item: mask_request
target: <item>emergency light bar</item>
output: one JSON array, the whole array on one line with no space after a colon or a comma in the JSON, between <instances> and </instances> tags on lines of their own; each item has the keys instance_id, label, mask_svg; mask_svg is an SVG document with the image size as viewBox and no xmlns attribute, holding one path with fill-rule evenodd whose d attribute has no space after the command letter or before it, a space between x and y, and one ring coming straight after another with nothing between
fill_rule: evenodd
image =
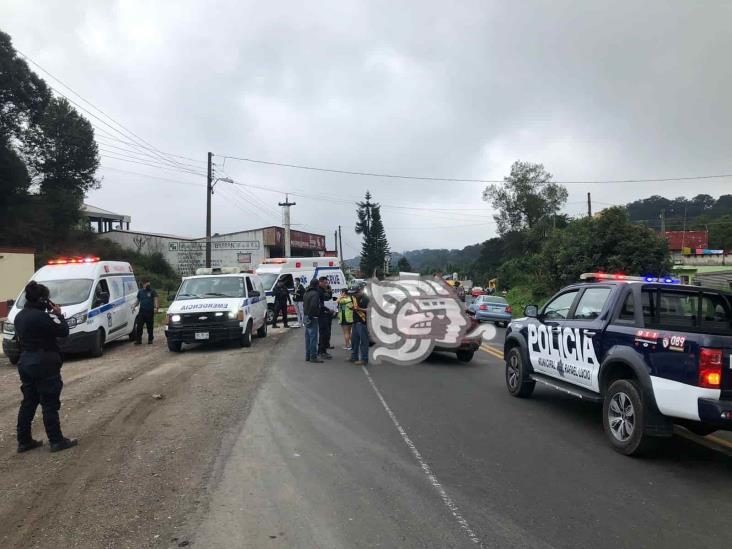
<instances>
[{"instance_id":1,"label":"emergency light bar","mask_svg":"<svg viewBox=\"0 0 732 549\"><path fill-rule=\"evenodd\" d=\"M580 280L592 281L595 280L620 280L629 281L652 282L670 284L680 284L681 280L668 277L654 277L648 276L644 277L634 276L628 276L623 274L601 273L584 273L580 275Z\"/></svg>"},{"instance_id":2,"label":"emergency light bar","mask_svg":"<svg viewBox=\"0 0 732 549\"><path fill-rule=\"evenodd\" d=\"M78 264L87 264L99 262L101 258L92 256L86 257L60 258L49 260L47 265L55 265Z\"/></svg>"}]
</instances>

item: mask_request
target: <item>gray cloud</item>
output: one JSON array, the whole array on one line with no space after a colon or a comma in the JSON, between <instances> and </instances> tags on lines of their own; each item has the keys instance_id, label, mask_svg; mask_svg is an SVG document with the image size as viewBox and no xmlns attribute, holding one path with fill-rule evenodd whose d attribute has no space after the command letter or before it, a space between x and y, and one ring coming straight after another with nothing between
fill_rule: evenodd
<instances>
[{"instance_id":1,"label":"gray cloud","mask_svg":"<svg viewBox=\"0 0 732 549\"><path fill-rule=\"evenodd\" d=\"M488 179L502 179L515 159L543 162L557 179L574 180L728 173L732 115L729 100L732 78L729 66L731 5L724 1L699 3L658 1L641 3L488 2L331 2L270 4L232 1L206 5L195 2L63 2L36 4L12 0L0 5L0 19L16 46L132 130L163 150L204 159L207 152L346 169ZM394 250L422 247L459 247L493 235L489 206L479 200L483 184L435 183L356 178L216 160L219 173L259 186L348 199L361 196L367 187L384 204L463 210L436 214L384 208L387 232ZM137 229L184 234L203 233L204 189L102 169L105 185L88 198L95 205L132 214ZM214 200L214 230L229 231L279 222L276 204L281 195L254 189L257 201L221 183ZM570 186L569 213L583 212L588 189L599 206L647 196L729 192L729 181L703 181L698 183ZM354 213L350 206L298 197L293 220L330 237L337 224L347 229L348 255L357 253L358 237L352 233ZM203 184L203 178L103 158L103 166Z\"/></svg>"}]
</instances>

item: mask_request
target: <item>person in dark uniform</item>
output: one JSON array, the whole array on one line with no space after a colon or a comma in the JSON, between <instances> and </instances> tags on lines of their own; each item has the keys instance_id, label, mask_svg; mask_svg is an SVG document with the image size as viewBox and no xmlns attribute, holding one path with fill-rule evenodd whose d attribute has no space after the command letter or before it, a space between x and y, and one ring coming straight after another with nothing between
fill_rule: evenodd
<instances>
[{"instance_id":1,"label":"person in dark uniform","mask_svg":"<svg viewBox=\"0 0 732 549\"><path fill-rule=\"evenodd\" d=\"M152 344L154 338L153 334L154 326L154 315L159 309L159 303L156 291L152 289L149 281L144 281L143 288L138 291L136 306L139 305L139 310L136 327L136 337L135 344L139 346L142 342L143 327L147 326L148 344Z\"/></svg>"},{"instance_id":2,"label":"person in dark uniform","mask_svg":"<svg viewBox=\"0 0 732 549\"><path fill-rule=\"evenodd\" d=\"M279 279L273 291L274 303L274 314L272 324L273 329L277 327L277 320L281 313L283 319L283 325L285 328L289 328L287 311L288 305L292 303L289 291L285 285L283 280Z\"/></svg>"},{"instance_id":3,"label":"person in dark uniform","mask_svg":"<svg viewBox=\"0 0 732 549\"><path fill-rule=\"evenodd\" d=\"M319 278L320 303L321 307L319 322L319 331L318 354L321 359L332 359L332 355L327 352L331 347L330 343L332 322L334 315L333 311L325 305L332 300L332 292L328 284L327 277L323 276Z\"/></svg>"},{"instance_id":4,"label":"person in dark uniform","mask_svg":"<svg viewBox=\"0 0 732 549\"><path fill-rule=\"evenodd\" d=\"M317 279L312 279L304 295L303 308L305 332L306 354L306 361L316 363L320 363L324 362L317 356L319 327L319 319L321 308L321 298Z\"/></svg>"},{"instance_id":5,"label":"person in dark uniform","mask_svg":"<svg viewBox=\"0 0 732 549\"><path fill-rule=\"evenodd\" d=\"M75 446L79 441L64 437L61 430L59 414L61 393L63 385L60 371L63 361L56 339L69 336L69 327L58 306L50 301L48 288L32 280L25 288L26 303L15 319L15 327L21 351L18 367L23 397L18 414L17 428L18 454L42 446L42 441L32 439L32 424L38 405L41 405L45 430L49 440L51 452L56 452Z\"/></svg>"}]
</instances>

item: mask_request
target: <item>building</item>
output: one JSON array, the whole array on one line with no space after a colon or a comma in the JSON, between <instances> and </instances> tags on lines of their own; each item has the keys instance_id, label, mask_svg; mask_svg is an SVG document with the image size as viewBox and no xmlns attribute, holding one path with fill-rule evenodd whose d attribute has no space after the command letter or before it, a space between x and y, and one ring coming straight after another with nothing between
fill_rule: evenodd
<instances>
[{"instance_id":1,"label":"building","mask_svg":"<svg viewBox=\"0 0 732 549\"><path fill-rule=\"evenodd\" d=\"M728 265L675 265L672 270L675 276L680 279L682 283L726 290L732 290L732 266Z\"/></svg>"},{"instance_id":2,"label":"building","mask_svg":"<svg viewBox=\"0 0 732 549\"><path fill-rule=\"evenodd\" d=\"M284 257L284 227L271 226L251 230L211 235L211 263L213 267L230 266L238 265L244 268L256 268L264 259L274 257ZM188 238L171 235L115 229L104 233L104 237L109 239L127 249L146 254L161 253L176 271L184 277L194 273L196 268L205 267L206 245L205 238ZM322 256L326 254L325 236L323 235L291 230L291 256L299 257Z\"/></svg>"},{"instance_id":3,"label":"building","mask_svg":"<svg viewBox=\"0 0 732 549\"><path fill-rule=\"evenodd\" d=\"M9 309L8 301L16 299L35 271L34 256L34 249L18 248L0 247L0 318L6 317Z\"/></svg>"},{"instance_id":4,"label":"building","mask_svg":"<svg viewBox=\"0 0 732 549\"><path fill-rule=\"evenodd\" d=\"M131 217L127 215L114 213L88 204L83 204L81 210L84 220L84 227L88 227L93 231L100 233L107 232L115 229L124 230L130 230Z\"/></svg>"}]
</instances>

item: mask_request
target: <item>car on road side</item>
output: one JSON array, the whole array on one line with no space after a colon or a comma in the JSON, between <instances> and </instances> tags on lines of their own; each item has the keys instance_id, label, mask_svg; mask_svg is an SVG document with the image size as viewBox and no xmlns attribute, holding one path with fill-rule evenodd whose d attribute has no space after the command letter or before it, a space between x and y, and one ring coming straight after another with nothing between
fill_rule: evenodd
<instances>
[{"instance_id":1,"label":"car on road side","mask_svg":"<svg viewBox=\"0 0 732 549\"><path fill-rule=\"evenodd\" d=\"M476 297L487 294L486 293L486 292L483 288L478 286L475 286L471 288L470 294L472 297Z\"/></svg>"},{"instance_id":2,"label":"car on road side","mask_svg":"<svg viewBox=\"0 0 732 549\"><path fill-rule=\"evenodd\" d=\"M491 321L500 326L507 326L512 318L512 309L504 297L497 296L483 295L477 297L467 308L467 312L475 318L478 322L487 321Z\"/></svg>"},{"instance_id":3,"label":"car on road side","mask_svg":"<svg viewBox=\"0 0 732 549\"><path fill-rule=\"evenodd\" d=\"M205 268L196 270L196 275L183 278L181 285L167 312L165 333L169 350L173 352L181 352L183 343L199 343L225 341L235 341L242 347L250 347L252 340L252 335L255 331L258 337L267 337L267 308L264 289L260 280L256 274L236 268Z\"/></svg>"},{"instance_id":4,"label":"car on road side","mask_svg":"<svg viewBox=\"0 0 732 549\"><path fill-rule=\"evenodd\" d=\"M538 383L577 397L603 404L603 427L610 445L621 454L632 455L648 452L654 445L655 437L671 435L675 423L701 436L720 429L732 431L732 295L721 290L684 285L670 278L638 277L600 273L585 273L580 282L563 288L540 309L532 305L526 307L524 318L513 320L507 331L504 347L506 383L509 394L518 397L529 397Z\"/></svg>"},{"instance_id":5,"label":"car on road side","mask_svg":"<svg viewBox=\"0 0 732 549\"><path fill-rule=\"evenodd\" d=\"M62 353L87 353L95 357L102 356L105 344L123 338L133 339L137 310L135 306L138 288L132 267L128 262L104 261L97 257L69 257L54 259L34 273L31 279L48 287L51 301L59 306L69 325L70 331L69 336L58 341ZM21 292L2 327L3 351L13 365L20 359L20 348L14 330L14 319L25 303L25 294Z\"/></svg>"}]
</instances>

